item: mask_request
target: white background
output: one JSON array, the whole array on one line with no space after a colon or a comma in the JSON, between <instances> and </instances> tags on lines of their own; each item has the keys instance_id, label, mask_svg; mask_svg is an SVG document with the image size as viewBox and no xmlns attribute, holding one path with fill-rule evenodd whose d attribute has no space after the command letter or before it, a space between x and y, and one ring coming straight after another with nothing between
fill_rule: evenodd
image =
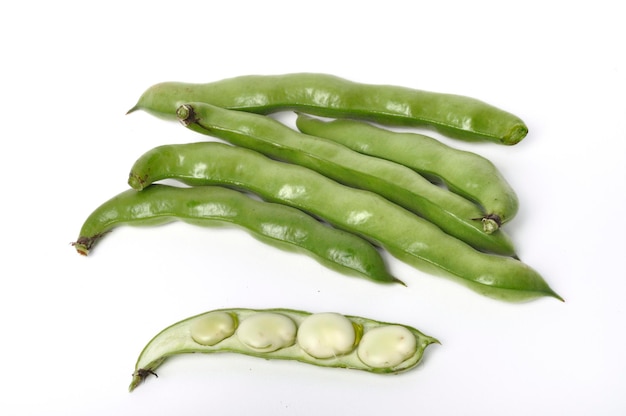
<instances>
[{"instance_id":1,"label":"white background","mask_svg":"<svg viewBox=\"0 0 626 416\"><path fill-rule=\"evenodd\" d=\"M622 2L516 2L486 1L378 2L180 1L69 2L62 1L10 2L0 13L2 157L0 332L0 413L10 415L125 415L218 414L293 415L410 413L436 415L617 415L626 413L625 305L626 281L624 263L626 72ZM152 229L119 228L105 238L89 258L79 257L70 245L87 215L101 203L125 189L129 166L144 152L159 144L195 141L200 137L178 125L140 113L124 116L146 87L165 80L205 82L247 74L276 74L303 71L329 73L368 83L386 83L473 96L508 110L525 119L531 132L517 147L449 142L491 158L515 188L522 202L519 216L507 226L524 260L542 273L567 302L547 298L524 304L509 304L484 298L450 281L424 274L390 259L390 269L410 286L387 287L333 273L307 257L268 248L238 229L206 230L179 223ZM320 368L293 362L273 362L238 355L186 356L172 359L133 393L126 392L136 358L149 339L167 325L197 313L221 307L288 307L316 312L329 310L413 325L443 342L428 348L422 365L399 376L382 376L356 371Z\"/></svg>"}]
</instances>

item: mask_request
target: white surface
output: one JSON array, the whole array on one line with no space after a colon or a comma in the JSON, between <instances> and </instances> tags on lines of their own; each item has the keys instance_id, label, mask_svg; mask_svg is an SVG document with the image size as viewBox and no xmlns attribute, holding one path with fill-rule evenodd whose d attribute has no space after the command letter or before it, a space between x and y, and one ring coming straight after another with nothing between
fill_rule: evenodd
<instances>
[{"instance_id":1,"label":"white surface","mask_svg":"<svg viewBox=\"0 0 626 416\"><path fill-rule=\"evenodd\" d=\"M123 415L220 414L290 415L410 413L436 415L622 414L626 412L625 306L625 134L626 104L625 34L620 2L368 2L288 2L266 1L224 2L21 2L3 6L0 28L3 58L1 84L3 204L0 310L1 341L0 415ZM477 97L517 114L529 124L530 135L516 147L454 143L492 158L516 189L521 200L521 213L508 227L524 260L540 271L567 303L548 298L517 306L489 300L452 283L392 262L391 267L410 287L384 287L333 273L307 258L263 246L238 229L203 230L180 224L151 229L122 228L107 236L88 259L79 257L70 246L86 216L103 201L126 188L127 173L135 159L154 146L200 139L175 123L167 123L143 113L124 116L144 89L160 80L212 81L244 74L273 74L301 71L326 72L369 83L389 83ZM150 338L165 326L198 312L227 307L288 307L314 311L334 311L414 325L443 342L428 348L423 364L407 374L389 377L232 355L180 357L167 362L154 377L131 394L126 391L137 355Z\"/></svg>"}]
</instances>

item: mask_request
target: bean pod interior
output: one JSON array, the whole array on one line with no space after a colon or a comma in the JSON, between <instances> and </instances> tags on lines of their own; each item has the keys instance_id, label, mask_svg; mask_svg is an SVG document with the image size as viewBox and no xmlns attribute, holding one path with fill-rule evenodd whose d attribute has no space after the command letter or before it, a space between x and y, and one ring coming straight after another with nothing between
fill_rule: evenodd
<instances>
[{"instance_id":1,"label":"bean pod interior","mask_svg":"<svg viewBox=\"0 0 626 416\"><path fill-rule=\"evenodd\" d=\"M411 369L419 363L427 346L438 341L410 326L382 322L366 318L344 315L334 312L312 313L289 309L250 309L236 308L215 310L183 320L163 330L150 341L139 356L129 390L134 390L148 375L156 375L155 370L171 355L186 353L232 352L269 359L294 360L319 366L356 369L377 373L397 373Z\"/></svg>"}]
</instances>

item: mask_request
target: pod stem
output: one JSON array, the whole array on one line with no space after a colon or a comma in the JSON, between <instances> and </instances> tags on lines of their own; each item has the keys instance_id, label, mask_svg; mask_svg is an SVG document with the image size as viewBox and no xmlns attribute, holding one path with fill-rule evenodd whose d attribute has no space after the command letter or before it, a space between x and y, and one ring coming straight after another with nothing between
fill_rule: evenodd
<instances>
[{"instance_id":1,"label":"pod stem","mask_svg":"<svg viewBox=\"0 0 626 416\"><path fill-rule=\"evenodd\" d=\"M129 386L129 392L131 392L143 382L148 376L153 375L158 379L158 375L152 370L148 369L140 368L133 373L132 376L133 377L130 385Z\"/></svg>"},{"instance_id":2,"label":"pod stem","mask_svg":"<svg viewBox=\"0 0 626 416\"><path fill-rule=\"evenodd\" d=\"M75 241L70 244L75 247L76 250L80 255L87 256L93 245L109 231L107 231L102 233L96 234L90 237L85 236L81 236Z\"/></svg>"},{"instance_id":3,"label":"pod stem","mask_svg":"<svg viewBox=\"0 0 626 416\"><path fill-rule=\"evenodd\" d=\"M199 120L196 115L195 111L191 105L187 104L182 104L184 105L179 106L176 111L176 115L179 121L185 126L189 126L190 124L198 122Z\"/></svg>"},{"instance_id":4,"label":"pod stem","mask_svg":"<svg viewBox=\"0 0 626 416\"><path fill-rule=\"evenodd\" d=\"M500 229L502 225L502 220L500 216L492 213L493 214L487 214L481 217L471 219L478 221L478 220L482 221L483 225L483 231L487 234L491 234Z\"/></svg>"}]
</instances>

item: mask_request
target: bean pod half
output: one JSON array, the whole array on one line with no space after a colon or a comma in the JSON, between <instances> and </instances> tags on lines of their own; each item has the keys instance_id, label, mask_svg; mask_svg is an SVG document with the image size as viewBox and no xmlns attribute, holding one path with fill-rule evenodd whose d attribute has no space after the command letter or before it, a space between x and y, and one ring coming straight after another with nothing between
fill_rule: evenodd
<instances>
[{"instance_id":1,"label":"bean pod half","mask_svg":"<svg viewBox=\"0 0 626 416\"><path fill-rule=\"evenodd\" d=\"M316 115L339 118L356 118L369 120L388 125L430 126L451 137L469 140L487 140L507 145L514 145L526 136L528 129L522 120L515 115L476 99L463 96L425 91L390 85L378 85L353 82L333 75L310 73L295 73L280 75L248 75L202 84L174 82L165 82L151 86L141 96L136 104L129 112L144 110L158 117L174 119L177 108L187 102L203 102L226 108L264 114L285 110L293 110Z\"/></svg>"},{"instance_id":2,"label":"bean pod half","mask_svg":"<svg viewBox=\"0 0 626 416\"><path fill-rule=\"evenodd\" d=\"M215 310L189 318L169 326L154 337L145 347L137 360L129 390L133 390L150 375L156 375L155 370L170 356L186 353L212 353L221 352L236 353L268 359L292 360L324 367L346 368L378 373L399 373L413 368L419 364L426 347L439 341L407 325L387 323L361 317L344 315L332 312L315 314L291 309L253 309L235 308Z\"/></svg>"}]
</instances>

